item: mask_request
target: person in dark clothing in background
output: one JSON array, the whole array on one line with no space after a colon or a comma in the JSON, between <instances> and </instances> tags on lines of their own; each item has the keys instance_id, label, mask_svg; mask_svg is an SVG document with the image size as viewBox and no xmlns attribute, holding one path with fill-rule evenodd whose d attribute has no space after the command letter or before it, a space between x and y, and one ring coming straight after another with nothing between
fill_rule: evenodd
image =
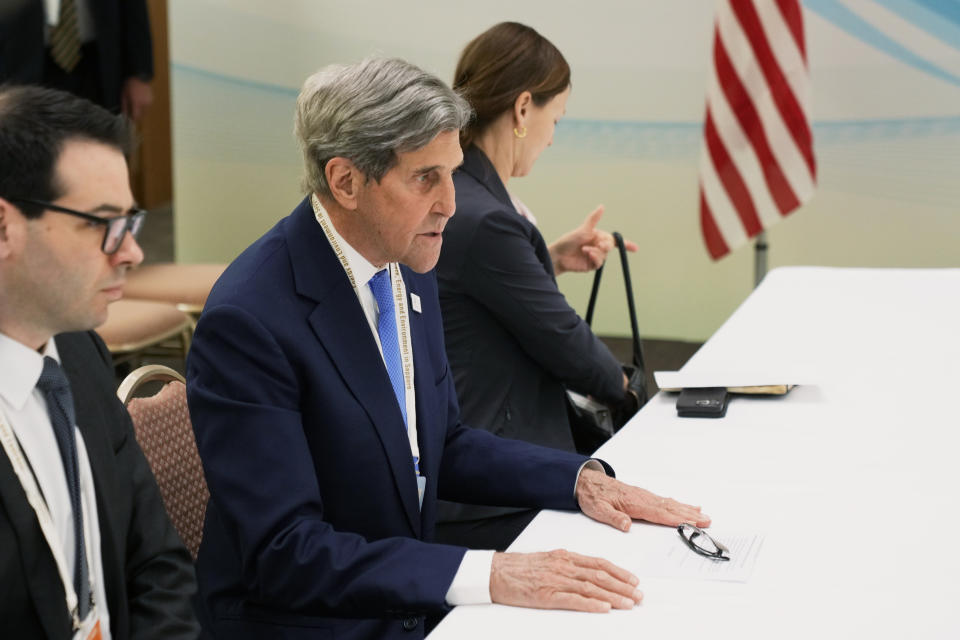
<instances>
[{"instance_id":1,"label":"person in dark clothing in background","mask_svg":"<svg viewBox=\"0 0 960 640\"><path fill-rule=\"evenodd\" d=\"M453 86L475 108L476 118L460 133L465 162L454 176L457 209L447 226L437 272L447 351L465 422L496 434L569 451L577 450L567 412L566 388L591 396L629 416L637 410L637 400L628 390L620 364L566 301L554 278L565 271L588 271L598 268L614 244L611 234L595 228L604 208L598 206L582 224L548 247L530 211L507 191L508 179L527 175L541 152L551 144L555 125L563 114L570 89L570 68L560 52L545 38L528 26L509 22L496 25L467 44L457 65ZM443 502L439 511L437 541L477 548L504 549L535 515L534 511Z\"/></svg>"},{"instance_id":2,"label":"person in dark clothing in background","mask_svg":"<svg viewBox=\"0 0 960 640\"><path fill-rule=\"evenodd\" d=\"M150 84L154 71L150 28L146 0L5 0L0 7L0 83L35 84L63 90L88 99L115 113L123 113L135 121L139 120L154 98Z\"/></svg>"}]
</instances>

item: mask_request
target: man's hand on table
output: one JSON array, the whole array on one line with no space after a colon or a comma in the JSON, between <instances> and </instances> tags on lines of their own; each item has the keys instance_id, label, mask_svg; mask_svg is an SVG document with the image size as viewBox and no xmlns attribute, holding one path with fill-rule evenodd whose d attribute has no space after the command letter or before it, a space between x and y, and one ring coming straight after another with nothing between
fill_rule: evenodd
<instances>
[{"instance_id":1,"label":"man's hand on table","mask_svg":"<svg viewBox=\"0 0 960 640\"><path fill-rule=\"evenodd\" d=\"M494 553L490 582L490 594L493 602L508 605L550 609L565 609L592 612L608 612L611 608L630 609L641 601L643 596L637 586L639 582L636 576L604 559L584 556L563 549L541 553ZM597 521L628 531L634 518L672 526L687 522L703 527L709 526L711 520L696 507L658 496L648 491L622 483L600 471L583 469L576 485L576 496L582 512Z\"/></svg>"},{"instance_id":2,"label":"man's hand on table","mask_svg":"<svg viewBox=\"0 0 960 640\"><path fill-rule=\"evenodd\" d=\"M679 502L670 498L663 498L646 490L623 483L600 471L584 468L581 473L577 483L575 494L582 512L593 519L612 526L625 532L629 530L633 519L641 519L652 523L668 525L674 527L686 522L702 527L710 526L711 519L701 512L700 508Z\"/></svg>"},{"instance_id":3,"label":"man's hand on table","mask_svg":"<svg viewBox=\"0 0 960 640\"><path fill-rule=\"evenodd\" d=\"M564 609L598 613L607 612L612 608L630 609L641 601L643 595L637 588L638 578L604 559L583 556L563 549L538 553L494 553L490 581L490 594L493 602L507 605L547 609Z\"/></svg>"}]
</instances>

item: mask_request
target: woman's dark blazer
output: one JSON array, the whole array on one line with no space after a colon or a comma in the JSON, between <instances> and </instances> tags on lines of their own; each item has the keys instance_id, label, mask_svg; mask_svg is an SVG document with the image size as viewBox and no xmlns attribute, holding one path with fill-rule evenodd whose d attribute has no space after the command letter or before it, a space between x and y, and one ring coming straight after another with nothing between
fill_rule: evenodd
<instances>
[{"instance_id":1,"label":"woman's dark blazer","mask_svg":"<svg viewBox=\"0 0 960 640\"><path fill-rule=\"evenodd\" d=\"M456 212L446 225L437 272L447 354L454 376L463 422L499 435L575 452L566 406L565 387L610 403L623 399L622 375L619 363L568 303L557 286L546 242L535 226L516 211L491 162L479 148L471 146L464 150L464 164L455 174ZM470 520L516 511L511 509L442 503L440 521Z\"/></svg>"}]
</instances>

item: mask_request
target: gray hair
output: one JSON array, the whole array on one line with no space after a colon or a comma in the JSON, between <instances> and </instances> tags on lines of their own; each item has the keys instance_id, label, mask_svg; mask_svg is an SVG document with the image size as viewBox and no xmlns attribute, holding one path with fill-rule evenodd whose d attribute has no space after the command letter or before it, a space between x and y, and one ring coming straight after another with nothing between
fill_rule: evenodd
<instances>
[{"instance_id":1,"label":"gray hair","mask_svg":"<svg viewBox=\"0 0 960 640\"><path fill-rule=\"evenodd\" d=\"M332 196L325 174L326 164L334 157L346 157L369 179L380 180L397 162L397 154L419 150L430 143L440 132L460 130L467 125L474 112L465 100L436 77L403 60L397 59L371 58L354 65L330 65L306 79L297 101L294 131L304 156L305 166L304 190L328 197Z\"/></svg>"}]
</instances>

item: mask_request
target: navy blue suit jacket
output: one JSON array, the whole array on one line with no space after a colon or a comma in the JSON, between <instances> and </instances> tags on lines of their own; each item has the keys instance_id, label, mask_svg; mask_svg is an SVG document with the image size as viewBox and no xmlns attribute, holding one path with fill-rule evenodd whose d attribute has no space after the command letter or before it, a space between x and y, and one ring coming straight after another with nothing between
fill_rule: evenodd
<instances>
[{"instance_id":1,"label":"navy blue suit jacket","mask_svg":"<svg viewBox=\"0 0 960 640\"><path fill-rule=\"evenodd\" d=\"M464 548L431 544L438 496L463 502L574 509L574 480L584 457L494 436L460 424L458 404L446 356L434 274L420 275L401 267L408 292L420 296L422 312L410 310L421 468L427 481L422 509L418 508L417 488L406 431L383 361L353 288L317 222L308 199L236 259L214 287L198 325L187 366L189 405L211 496L197 568L206 627L220 638L406 638L423 636L422 615L445 608L445 595L462 559Z\"/></svg>"}]
</instances>

